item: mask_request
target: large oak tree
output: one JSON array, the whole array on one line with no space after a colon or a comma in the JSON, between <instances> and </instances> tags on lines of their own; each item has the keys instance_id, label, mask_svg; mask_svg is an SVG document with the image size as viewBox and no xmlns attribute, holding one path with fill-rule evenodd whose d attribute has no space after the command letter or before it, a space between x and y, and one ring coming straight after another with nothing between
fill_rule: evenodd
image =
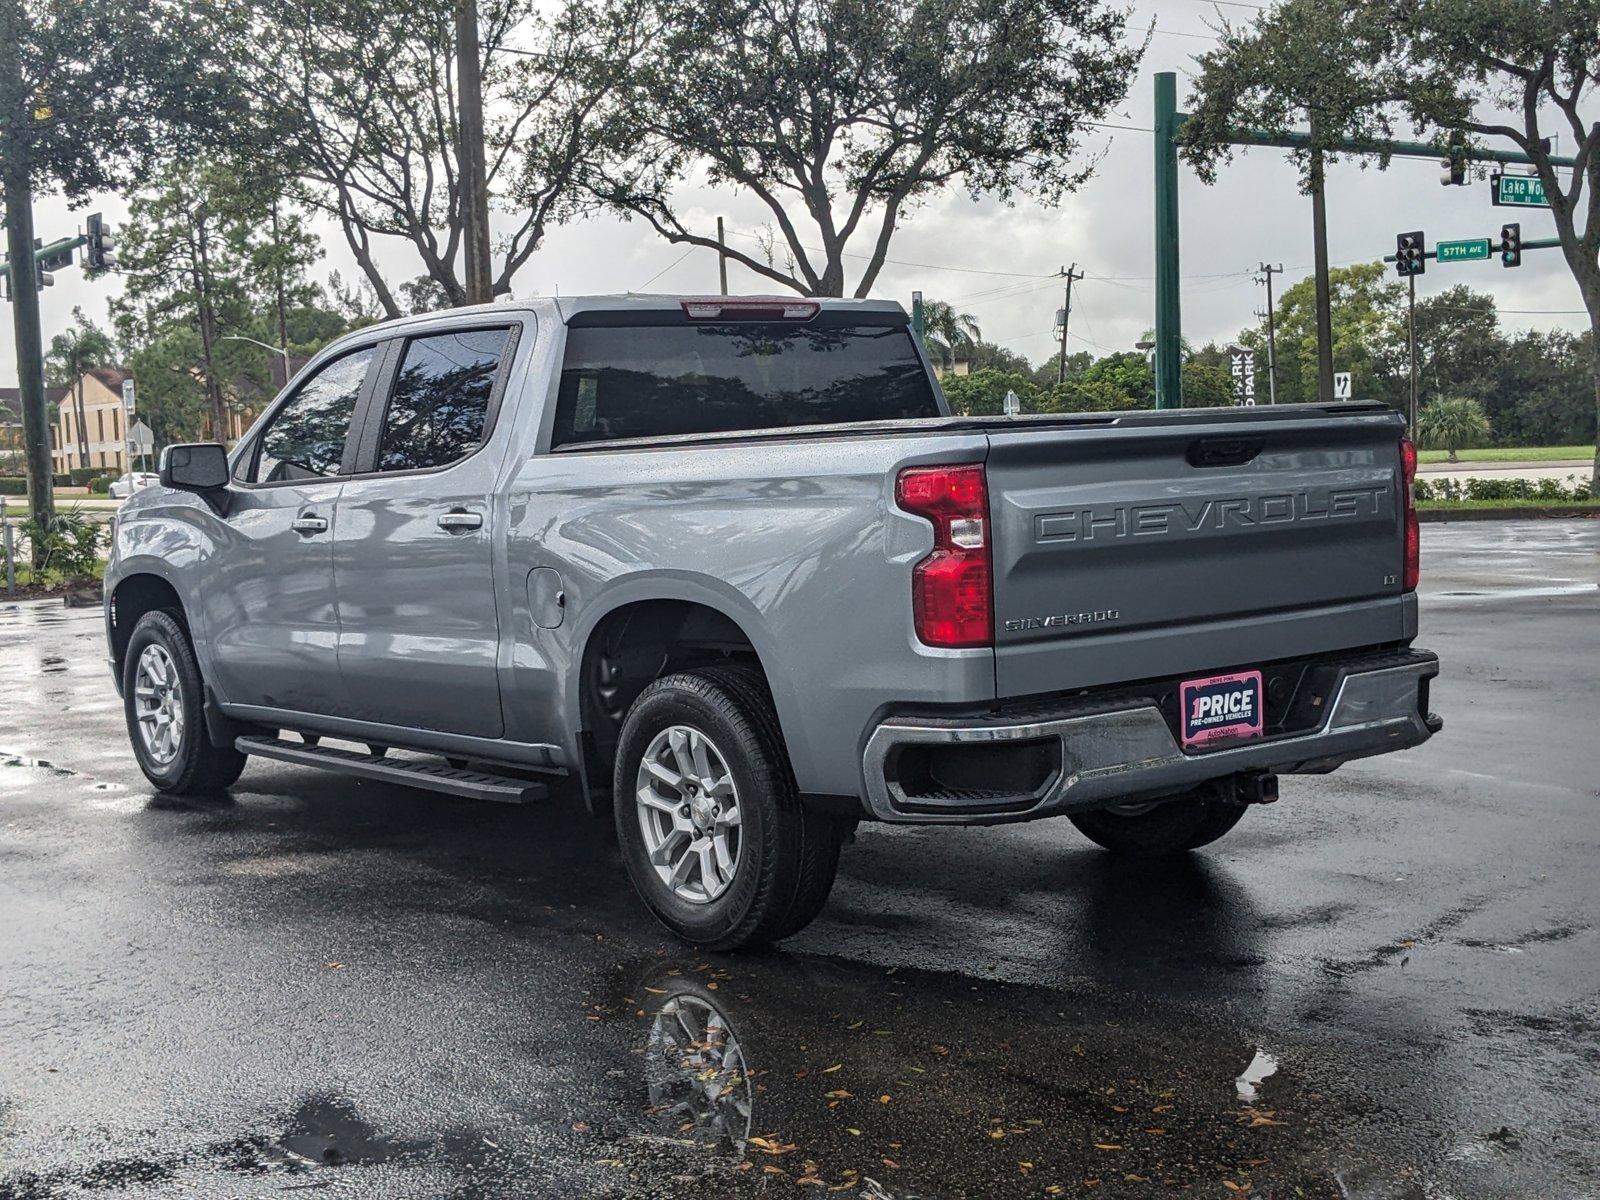
<instances>
[{"instance_id":1,"label":"large oak tree","mask_svg":"<svg viewBox=\"0 0 1600 1200\"><path fill-rule=\"evenodd\" d=\"M1143 51L1142 43L1128 44L1124 10L1097 0L650 0L647 24L656 34L626 71L613 118L629 134L624 153L591 169L587 184L599 199L626 214L641 218L672 243L717 248L715 233L692 219L681 194L685 185L700 180L753 195L769 212L774 231L766 246L729 245L728 256L768 280L808 296L868 295L899 225L918 202L951 185L1004 198L1023 190L1050 202L1084 182L1094 165L1079 154L1086 129L1123 99ZM852 256L865 261L852 272L845 263Z\"/></svg>"}]
</instances>

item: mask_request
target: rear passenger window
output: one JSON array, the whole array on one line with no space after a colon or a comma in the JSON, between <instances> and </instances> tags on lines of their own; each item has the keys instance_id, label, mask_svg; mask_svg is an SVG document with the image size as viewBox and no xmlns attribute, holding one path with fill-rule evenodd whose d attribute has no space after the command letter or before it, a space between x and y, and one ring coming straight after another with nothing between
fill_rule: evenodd
<instances>
[{"instance_id":1,"label":"rear passenger window","mask_svg":"<svg viewBox=\"0 0 1600 1200\"><path fill-rule=\"evenodd\" d=\"M485 433L490 400L509 331L505 329L458 331L408 340L387 408L377 462L379 471L400 471L443 466L464 457L479 446Z\"/></svg>"},{"instance_id":2,"label":"rear passenger window","mask_svg":"<svg viewBox=\"0 0 1600 1200\"><path fill-rule=\"evenodd\" d=\"M333 361L319 370L277 411L260 439L260 449L247 482L268 483L321 478L339 473L353 413L374 352L370 346Z\"/></svg>"}]
</instances>

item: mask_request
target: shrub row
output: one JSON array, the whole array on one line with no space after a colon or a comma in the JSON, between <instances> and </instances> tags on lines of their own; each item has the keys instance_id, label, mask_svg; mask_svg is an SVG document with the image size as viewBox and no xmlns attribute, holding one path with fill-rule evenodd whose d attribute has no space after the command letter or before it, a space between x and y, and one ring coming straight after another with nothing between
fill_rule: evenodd
<instances>
[{"instance_id":1,"label":"shrub row","mask_svg":"<svg viewBox=\"0 0 1600 1200\"><path fill-rule=\"evenodd\" d=\"M1418 478L1415 483L1415 496L1420 501L1448 501L1479 500L1484 501L1537 500L1555 503L1585 501L1593 498L1590 482L1575 475L1568 475L1565 482L1551 478L1535 479L1519 478L1469 478L1464 481L1449 477L1437 480Z\"/></svg>"}]
</instances>

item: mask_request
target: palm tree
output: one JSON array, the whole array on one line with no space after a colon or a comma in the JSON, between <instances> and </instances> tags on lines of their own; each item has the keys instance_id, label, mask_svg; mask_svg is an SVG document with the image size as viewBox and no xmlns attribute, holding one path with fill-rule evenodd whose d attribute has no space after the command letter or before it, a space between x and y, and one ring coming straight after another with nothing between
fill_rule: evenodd
<instances>
[{"instance_id":1,"label":"palm tree","mask_svg":"<svg viewBox=\"0 0 1600 1200\"><path fill-rule=\"evenodd\" d=\"M972 314L957 313L949 302L930 300L923 303L924 341L929 354L940 367L947 369L953 366L957 358L966 356L981 338L981 329Z\"/></svg>"},{"instance_id":2,"label":"palm tree","mask_svg":"<svg viewBox=\"0 0 1600 1200\"><path fill-rule=\"evenodd\" d=\"M1486 438L1490 431L1490 424L1484 409L1477 400L1463 397L1441 397L1427 404L1418 417L1418 435L1423 442L1431 447L1448 449L1448 462L1456 463L1458 449Z\"/></svg>"}]
</instances>

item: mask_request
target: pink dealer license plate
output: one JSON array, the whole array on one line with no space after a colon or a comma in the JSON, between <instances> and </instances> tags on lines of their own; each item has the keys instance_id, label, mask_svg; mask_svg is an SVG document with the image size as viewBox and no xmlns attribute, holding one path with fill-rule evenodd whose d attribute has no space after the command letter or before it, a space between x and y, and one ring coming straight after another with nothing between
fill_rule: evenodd
<instances>
[{"instance_id":1,"label":"pink dealer license plate","mask_svg":"<svg viewBox=\"0 0 1600 1200\"><path fill-rule=\"evenodd\" d=\"M1263 688L1261 671L1252 671L1185 681L1180 684L1180 724L1182 747L1188 749L1220 740L1259 736L1263 731Z\"/></svg>"}]
</instances>

